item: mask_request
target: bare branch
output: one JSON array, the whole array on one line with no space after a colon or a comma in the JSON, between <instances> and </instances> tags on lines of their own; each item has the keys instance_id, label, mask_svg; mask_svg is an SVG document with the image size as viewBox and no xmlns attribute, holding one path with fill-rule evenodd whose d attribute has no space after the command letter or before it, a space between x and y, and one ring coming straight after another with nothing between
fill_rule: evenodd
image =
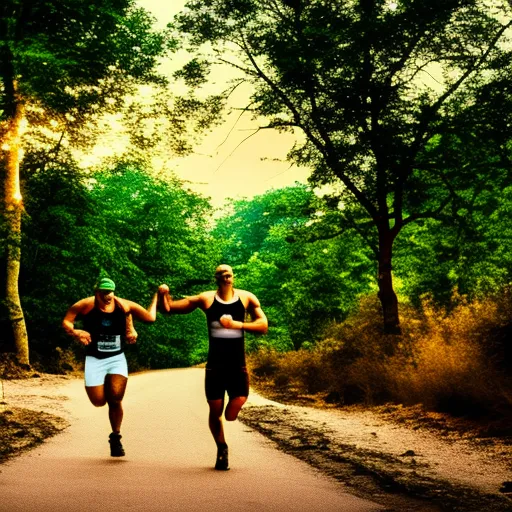
<instances>
[{"instance_id":1,"label":"bare branch","mask_svg":"<svg viewBox=\"0 0 512 512\"><path fill-rule=\"evenodd\" d=\"M467 79L485 62L491 51L495 48L502 36L512 25L512 20L500 29L480 58L476 61L474 65L467 69L465 73L449 87L427 111L421 122L419 124L415 144L417 152L422 142L429 134L428 126L431 120L448 98L452 96Z\"/></svg>"},{"instance_id":2,"label":"bare branch","mask_svg":"<svg viewBox=\"0 0 512 512\"><path fill-rule=\"evenodd\" d=\"M228 139L230 135L233 131L241 118L248 109L250 107L248 106L244 108L243 108L232 127L231 128L228 132L224 140L218 145L216 149L218 150ZM250 105L253 103L249 104Z\"/></svg>"},{"instance_id":3,"label":"bare branch","mask_svg":"<svg viewBox=\"0 0 512 512\"><path fill-rule=\"evenodd\" d=\"M214 175L234 153L241 145L253 136L257 134L261 129L260 126L253 131L255 132L251 134L245 138L232 150L230 154L226 156L222 162L219 165L213 172Z\"/></svg>"}]
</instances>

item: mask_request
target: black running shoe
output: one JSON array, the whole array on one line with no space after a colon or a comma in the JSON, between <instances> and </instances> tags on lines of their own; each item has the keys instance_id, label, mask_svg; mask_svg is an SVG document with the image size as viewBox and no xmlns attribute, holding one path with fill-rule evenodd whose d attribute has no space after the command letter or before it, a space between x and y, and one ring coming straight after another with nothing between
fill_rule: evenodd
<instances>
[{"instance_id":1,"label":"black running shoe","mask_svg":"<svg viewBox=\"0 0 512 512\"><path fill-rule=\"evenodd\" d=\"M121 442L121 435L114 432L110 434L109 439L110 446L111 456L116 457L118 457L125 456L125 452L123 446Z\"/></svg>"},{"instance_id":2,"label":"black running shoe","mask_svg":"<svg viewBox=\"0 0 512 512\"><path fill-rule=\"evenodd\" d=\"M226 446L224 447L219 447L218 449L216 462L215 467L216 470L229 470L228 455L228 447Z\"/></svg>"}]
</instances>

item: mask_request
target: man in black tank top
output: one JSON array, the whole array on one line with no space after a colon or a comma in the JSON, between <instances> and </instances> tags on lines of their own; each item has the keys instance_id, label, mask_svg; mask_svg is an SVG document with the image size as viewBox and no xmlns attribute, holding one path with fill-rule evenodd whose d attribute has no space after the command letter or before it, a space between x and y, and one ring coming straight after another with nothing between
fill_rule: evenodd
<instances>
[{"instance_id":1,"label":"man in black tank top","mask_svg":"<svg viewBox=\"0 0 512 512\"><path fill-rule=\"evenodd\" d=\"M222 420L223 412L226 421L234 421L247 399L249 392L249 380L245 360L244 331L265 334L268 329L267 319L256 296L248 291L233 288L233 269L228 265L219 265L215 272L215 278L218 286L217 290L209 291L179 300L173 300L169 293L169 287L164 284L159 287L164 312L175 314L183 314L191 312L198 308L205 312L207 320L209 339L209 346L205 377L205 390L209 408L209 427L217 446L217 457L214 469L229 470L228 449L225 439ZM229 400L225 408L225 396L227 392Z\"/></svg>"},{"instance_id":2,"label":"man in black tank top","mask_svg":"<svg viewBox=\"0 0 512 512\"><path fill-rule=\"evenodd\" d=\"M138 335L133 327L132 317L145 322L155 322L158 293L154 295L151 305L146 309L134 302L114 296L115 284L111 279L103 278L96 284L94 296L83 299L74 304L67 312L62 324L67 333L77 341L85 346L86 359L85 366L85 389L92 404L98 407L108 404L112 432L109 437L111 456L124 456L125 452L121 442L120 430L123 417L122 401L127 385L128 371L124 348L124 343L135 343ZM75 319L82 319L83 329L75 329Z\"/></svg>"}]
</instances>

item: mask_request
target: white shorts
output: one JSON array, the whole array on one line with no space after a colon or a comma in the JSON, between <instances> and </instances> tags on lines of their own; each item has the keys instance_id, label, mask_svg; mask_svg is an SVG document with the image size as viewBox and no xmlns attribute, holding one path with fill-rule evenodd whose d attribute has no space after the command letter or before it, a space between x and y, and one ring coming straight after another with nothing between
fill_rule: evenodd
<instances>
[{"instance_id":1,"label":"white shorts","mask_svg":"<svg viewBox=\"0 0 512 512\"><path fill-rule=\"evenodd\" d=\"M126 358L124 352L115 356L103 359L99 359L93 356L86 356L85 365L85 386L90 387L104 385L105 381L105 376L108 374L116 374L128 377L128 370Z\"/></svg>"}]
</instances>

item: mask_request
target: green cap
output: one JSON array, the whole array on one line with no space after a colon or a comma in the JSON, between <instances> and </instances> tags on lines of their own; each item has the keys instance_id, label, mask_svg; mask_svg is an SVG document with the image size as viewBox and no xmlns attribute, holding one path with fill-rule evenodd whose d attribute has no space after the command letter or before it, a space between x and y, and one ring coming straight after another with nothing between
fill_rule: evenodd
<instances>
[{"instance_id":1,"label":"green cap","mask_svg":"<svg viewBox=\"0 0 512 512\"><path fill-rule=\"evenodd\" d=\"M100 290L115 291L115 285L114 281L108 278L103 278L98 281L98 282L95 287L96 290Z\"/></svg>"}]
</instances>

